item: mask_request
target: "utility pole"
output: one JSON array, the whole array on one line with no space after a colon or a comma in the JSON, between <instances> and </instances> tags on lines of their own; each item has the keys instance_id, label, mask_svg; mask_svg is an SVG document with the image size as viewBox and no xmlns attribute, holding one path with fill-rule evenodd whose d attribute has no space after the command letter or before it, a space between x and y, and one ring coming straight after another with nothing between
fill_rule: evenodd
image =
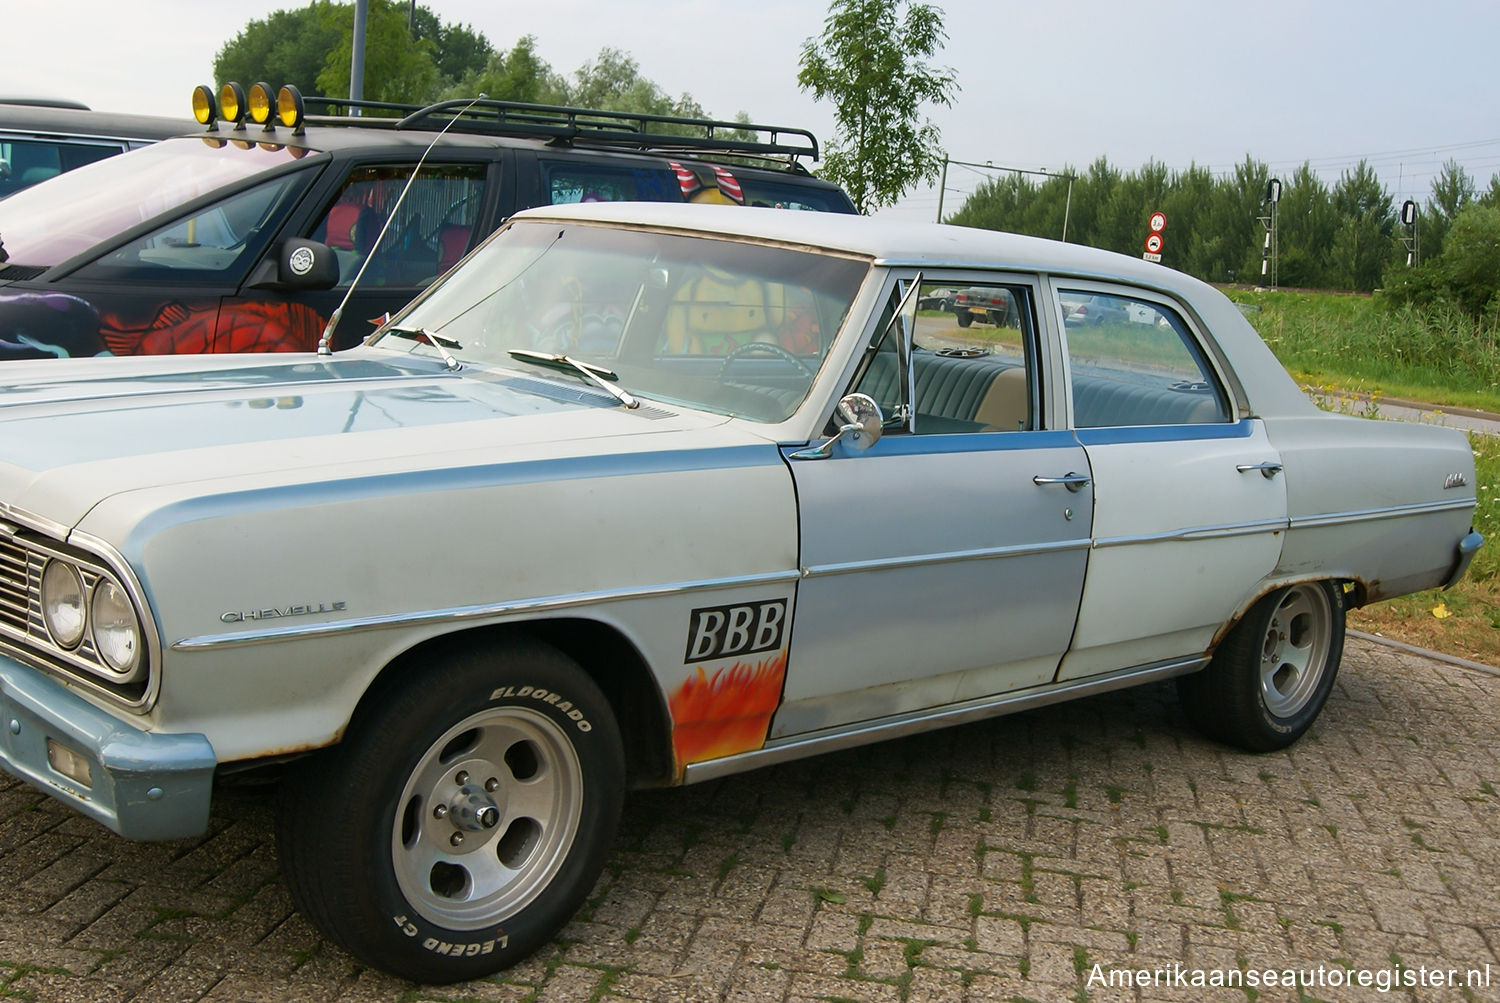
<instances>
[{"instance_id":1,"label":"utility pole","mask_svg":"<svg viewBox=\"0 0 1500 1003\"><path fill-rule=\"evenodd\" d=\"M355 0L354 13L350 89L349 97L351 101L363 100L364 62L368 0ZM350 109L351 115L360 116L360 110L357 106Z\"/></svg>"}]
</instances>

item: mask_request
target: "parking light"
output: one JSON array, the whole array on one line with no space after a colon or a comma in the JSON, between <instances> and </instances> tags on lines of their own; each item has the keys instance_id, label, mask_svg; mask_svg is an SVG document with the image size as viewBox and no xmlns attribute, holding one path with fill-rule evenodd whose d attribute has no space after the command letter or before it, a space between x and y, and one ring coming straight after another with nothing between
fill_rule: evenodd
<instances>
[{"instance_id":1,"label":"parking light","mask_svg":"<svg viewBox=\"0 0 1500 1003\"><path fill-rule=\"evenodd\" d=\"M219 92L219 105L223 119L234 123L236 129L245 129L244 121L248 110L246 95L242 86L234 82L230 82L223 85Z\"/></svg>"},{"instance_id":2,"label":"parking light","mask_svg":"<svg viewBox=\"0 0 1500 1003\"><path fill-rule=\"evenodd\" d=\"M217 113L217 103L212 88L205 85L200 85L194 88L192 95L192 112L196 121L212 129L216 123Z\"/></svg>"}]
</instances>

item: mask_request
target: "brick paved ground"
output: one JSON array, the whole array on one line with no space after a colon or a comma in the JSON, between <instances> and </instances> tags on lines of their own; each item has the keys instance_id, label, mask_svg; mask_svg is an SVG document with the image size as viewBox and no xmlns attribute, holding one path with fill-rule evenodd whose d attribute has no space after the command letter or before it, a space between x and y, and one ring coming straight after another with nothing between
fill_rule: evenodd
<instances>
[{"instance_id":1,"label":"brick paved ground","mask_svg":"<svg viewBox=\"0 0 1500 1003\"><path fill-rule=\"evenodd\" d=\"M166 845L129 844L14 783L0 788L0 994L49 1001L516 1000L789 1001L1500 999L1500 677L1352 640L1337 693L1313 734L1286 753L1252 758L1203 742L1182 725L1171 686L1152 687L830 756L691 788L634 795L614 855L593 899L554 947L496 979L438 989L415 987L356 966L293 913L278 876L266 794L232 790L217 808L209 837ZM1320 987L1204 990L1174 986L1193 969L1302 970L1430 980L1428 969L1491 970L1491 987L1397 990ZM1120 970L1159 969L1167 980L1141 990L1119 988ZM1115 970L1115 989L1094 977Z\"/></svg>"}]
</instances>

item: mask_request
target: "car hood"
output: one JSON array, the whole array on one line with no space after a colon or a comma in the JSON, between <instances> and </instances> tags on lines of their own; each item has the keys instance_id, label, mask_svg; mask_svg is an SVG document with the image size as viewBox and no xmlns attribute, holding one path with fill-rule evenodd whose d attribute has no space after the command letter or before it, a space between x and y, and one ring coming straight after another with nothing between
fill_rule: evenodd
<instances>
[{"instance_id":1,"label":"car hood","mask_svg":"<svg viewBox=\"0 0 1500 1003\"><path fill-rule=\"evenodd\" d=\"M518 460L768 443L736 421L646 402L634 411L564 373L536 375L510 370L467 368L454 374L424 359L362 349L326 358L308 355L77 360L7 364L0 392L0 517L8 510L59 529L71 529L107 497L150 490L156 503L229 491L492 464Z\"/></svg>"}]
</instances>

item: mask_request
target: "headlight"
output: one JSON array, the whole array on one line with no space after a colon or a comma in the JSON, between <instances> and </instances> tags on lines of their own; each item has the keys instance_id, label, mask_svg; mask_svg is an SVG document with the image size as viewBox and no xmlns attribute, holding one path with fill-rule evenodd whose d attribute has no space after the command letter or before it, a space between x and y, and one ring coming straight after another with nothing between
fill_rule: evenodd
<instances>
[{"instance_id":1,"label":"headlight","mask_svg":"<svg viewBox=\"0 0 1500 1003\"><path fill-rule=\"evenodd\" d=\"M41 601L45 625L54 642L64 649L75 649L84 636L86 622L84 585L77 569L67 562L55 559L49 561L43 571L41 581Z\"/></svg>"},{"instance_id":2,"label":"headlight","mask_svg":"<svg viewBox=\"0 0 1500 1003\"><path fill-rule=\"evenodd\" d=\"M90 609L95 647L107 667L121 675L130 675L139 664L142 644L141 629L132 604L125 590L109 578L101 578L94 589Z\"/></svg>"}]
</instances>

